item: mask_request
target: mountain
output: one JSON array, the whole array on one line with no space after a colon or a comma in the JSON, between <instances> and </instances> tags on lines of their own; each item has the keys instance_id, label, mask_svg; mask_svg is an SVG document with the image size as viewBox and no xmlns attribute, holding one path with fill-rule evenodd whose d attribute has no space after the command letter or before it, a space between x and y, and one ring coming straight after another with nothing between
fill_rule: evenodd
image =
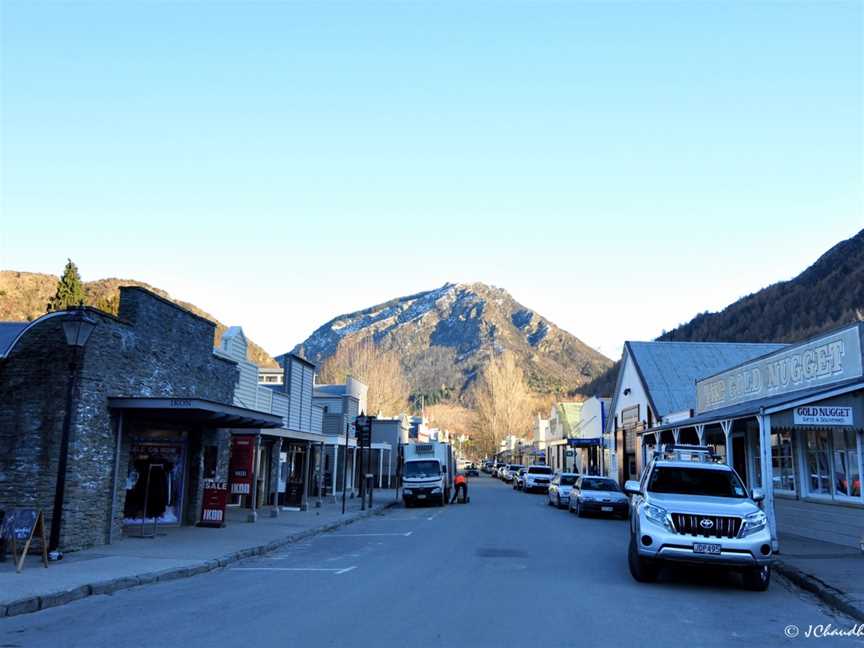
<instances>
[{"instance_id":1,"label":"mountain","mask_svg":"<svg viewBox=\"0 0 864 648\"><path fill-rule=\"evenodd\" d=\"M48 301L55 293L58 277L54 275L12 271L0 271L0 321L30 321L45 313ZM115 314L119 305L119 287L126 285L140 286L155 293L200 316L216 323L216 333L214 344L218 345L227 327L209 314L192 304L175 299L163 290L154 287L140 281L123 279L109 278L84 283L87 304ZM248 358L261 366L277 366L275 360L260 347L249 340Z\"/></svg>"},{"instance_id":2,"label":"mountain","mask_svg":"<svg viewBox=\"0 0 864 648\"><path fill-rule=\"evenodd\" d=\"M718 313L703 313L657 339L670 341L737 341L758 342L762 341L793 342L811 337L829 329L851 322L864 315L864 229L856 235L834 246L794 279L776 283L736 301Z\"/></svg>"},{"instance_id":3,"label":"mountain","mask_svg":"<svg viewBox=\"0 0 864 648\"><path fill-rule=\"evenodd\" d=\"M703 312L688 322L660 336L659 341L796 342L864 317L864 229L852 238L840 242L825 253L814 263L793 279L776 283L742 298L716 313ZM582 388L581 393L610 395L614 387L617 363L610 370Z\"/></svg>"},{"instance_id":4,"label":"mountain","mask_svg":"<svg viewBox=\"0 0 864 648\"><path fill-rule=\"evenodd\" d=\"M415 396L423 395L428 403L462 394L495 353L508 350L515 354L532 390L541 394L568 393L600 374L612 364L609 359L530 309L516 302L505 290L479 283L469 284L447 284L437 289L395 299L360 311L338 316L319 328L293 350L319 364L333 355L340 344L359 342L370 337L384 350L396 352L400 358Z\"/></svg>"}]
</instances>

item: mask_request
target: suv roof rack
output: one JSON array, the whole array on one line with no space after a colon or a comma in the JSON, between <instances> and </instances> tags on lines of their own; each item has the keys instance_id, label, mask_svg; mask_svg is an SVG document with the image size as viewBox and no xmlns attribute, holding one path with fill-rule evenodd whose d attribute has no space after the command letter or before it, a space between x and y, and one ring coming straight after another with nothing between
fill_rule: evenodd
<instances>
[{"instance_id":1,"label":"suv roof rack","mask_svg":"<svg viewBox=\"0 0 864 648\"><path fill-rule=\"evenodd\" d=\"M659 450L655 450L654 457L657 459L661 459L677 461L688 461L708 463L714 463L718 462L722 459L717 456L711 446L679 444L662 444Z\"/></svg>"}]
</instances>

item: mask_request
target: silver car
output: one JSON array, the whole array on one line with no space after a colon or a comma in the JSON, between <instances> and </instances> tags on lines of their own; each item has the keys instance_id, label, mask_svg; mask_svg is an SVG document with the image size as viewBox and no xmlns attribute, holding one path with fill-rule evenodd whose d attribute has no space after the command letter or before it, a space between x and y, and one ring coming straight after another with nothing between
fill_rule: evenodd
<instances>
[{"instance_id":1,"label":"silver car","mask_svg":"<svg viewBox=\"0 0 864 648\"><path fill-rule=\"evenodd\" d=\"M669 561L727 566L742 573L744 587L762 592L769 587L772 559L772 541L766 514L757 505L765 497L758 488L749 493L736 472L728 465L717 463L708 448L673 446L663 449L648 465L640 481L626 481L625 491L632 496L630 511L630 538L628 552L629 569L634 579L641 582L655 581L662 563Z\"/></svg>"},{"instance_id":2,"label":"silver car","mask_svg":"<svg viewBox=\"0 0 864 648\"><path fill-rule=\"evenodd\" d=\"M568 506L572 488L579 476L579 473L562 472L564 473L556 473L547 489L548 504L561 508Z\"/></svg>"},{"instance_id":3,"label":"silver car","mask_svg":"<svg viewBox=\"0 0 864 648\"><path fill-rule=\"evenodd\" d=\"M587 513L594 513L619 516L623 519L627 518L629 507L629 500L627 496L620 488L616 480L608 477L588 476L582 476L576 482L571 492L568 506L569 512L574 512L580 517Z\"/></svg>"}]
</instances>

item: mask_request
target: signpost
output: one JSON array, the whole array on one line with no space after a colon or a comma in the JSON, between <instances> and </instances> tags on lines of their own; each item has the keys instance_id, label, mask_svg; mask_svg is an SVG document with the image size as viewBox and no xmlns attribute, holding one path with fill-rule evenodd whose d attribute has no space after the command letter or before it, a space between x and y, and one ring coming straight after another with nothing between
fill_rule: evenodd
<instances>
[{"instance_id":1,"label":"signpost","mask_svg":"<svg viewBox=\"0 0 864 648\"><path fill-rule=\"evenodd\" d=\"M48 558L47 551L48 545L45 530L44 516L42 512L36 509L18 508L10 510L3 520L3 524L0 528L0 537L10 541L12 549L13 559L16 565L16 572L20 573L25 559L36 533L41 543L42 559L44 566L48 568ZM19 542L23 544L19 557L18 548Z\"/></svg>"},{"instance_id":2,"label":"signpost","mask_svg":"<svg viewBox=\"0 0 864 648\"><path fill-rule=\"evenodd\" d=\"M358 447L361 452L361 468L360 473L363 477L361 484L361 510L366 510L366 495L368 490L369 496L369 505L371 508L372 500L373 481L366 473L369 467L369 464L372 439L372 422L377 417L371 416L371 417L361 413L355 420L355 425Z\"/></svg>"}]
</instances>

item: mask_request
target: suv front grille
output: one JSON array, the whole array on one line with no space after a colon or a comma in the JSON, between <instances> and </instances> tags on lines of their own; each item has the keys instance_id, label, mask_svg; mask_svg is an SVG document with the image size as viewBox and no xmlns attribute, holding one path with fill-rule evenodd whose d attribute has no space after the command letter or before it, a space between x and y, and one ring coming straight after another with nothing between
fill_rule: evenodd
<instances>
[{"instance_id":1,"label":"suv front grille","mask_svg":"<svg viewBox=\"0 0 864 648\"><path fill-rule=\"evenodd\" d=\"M672 513L671 517L675 531L680 534L686 535L733 538L737 537L742 525L742 519L738 517L716 516L678 513Z\"/></svg>"}]
</instances>

